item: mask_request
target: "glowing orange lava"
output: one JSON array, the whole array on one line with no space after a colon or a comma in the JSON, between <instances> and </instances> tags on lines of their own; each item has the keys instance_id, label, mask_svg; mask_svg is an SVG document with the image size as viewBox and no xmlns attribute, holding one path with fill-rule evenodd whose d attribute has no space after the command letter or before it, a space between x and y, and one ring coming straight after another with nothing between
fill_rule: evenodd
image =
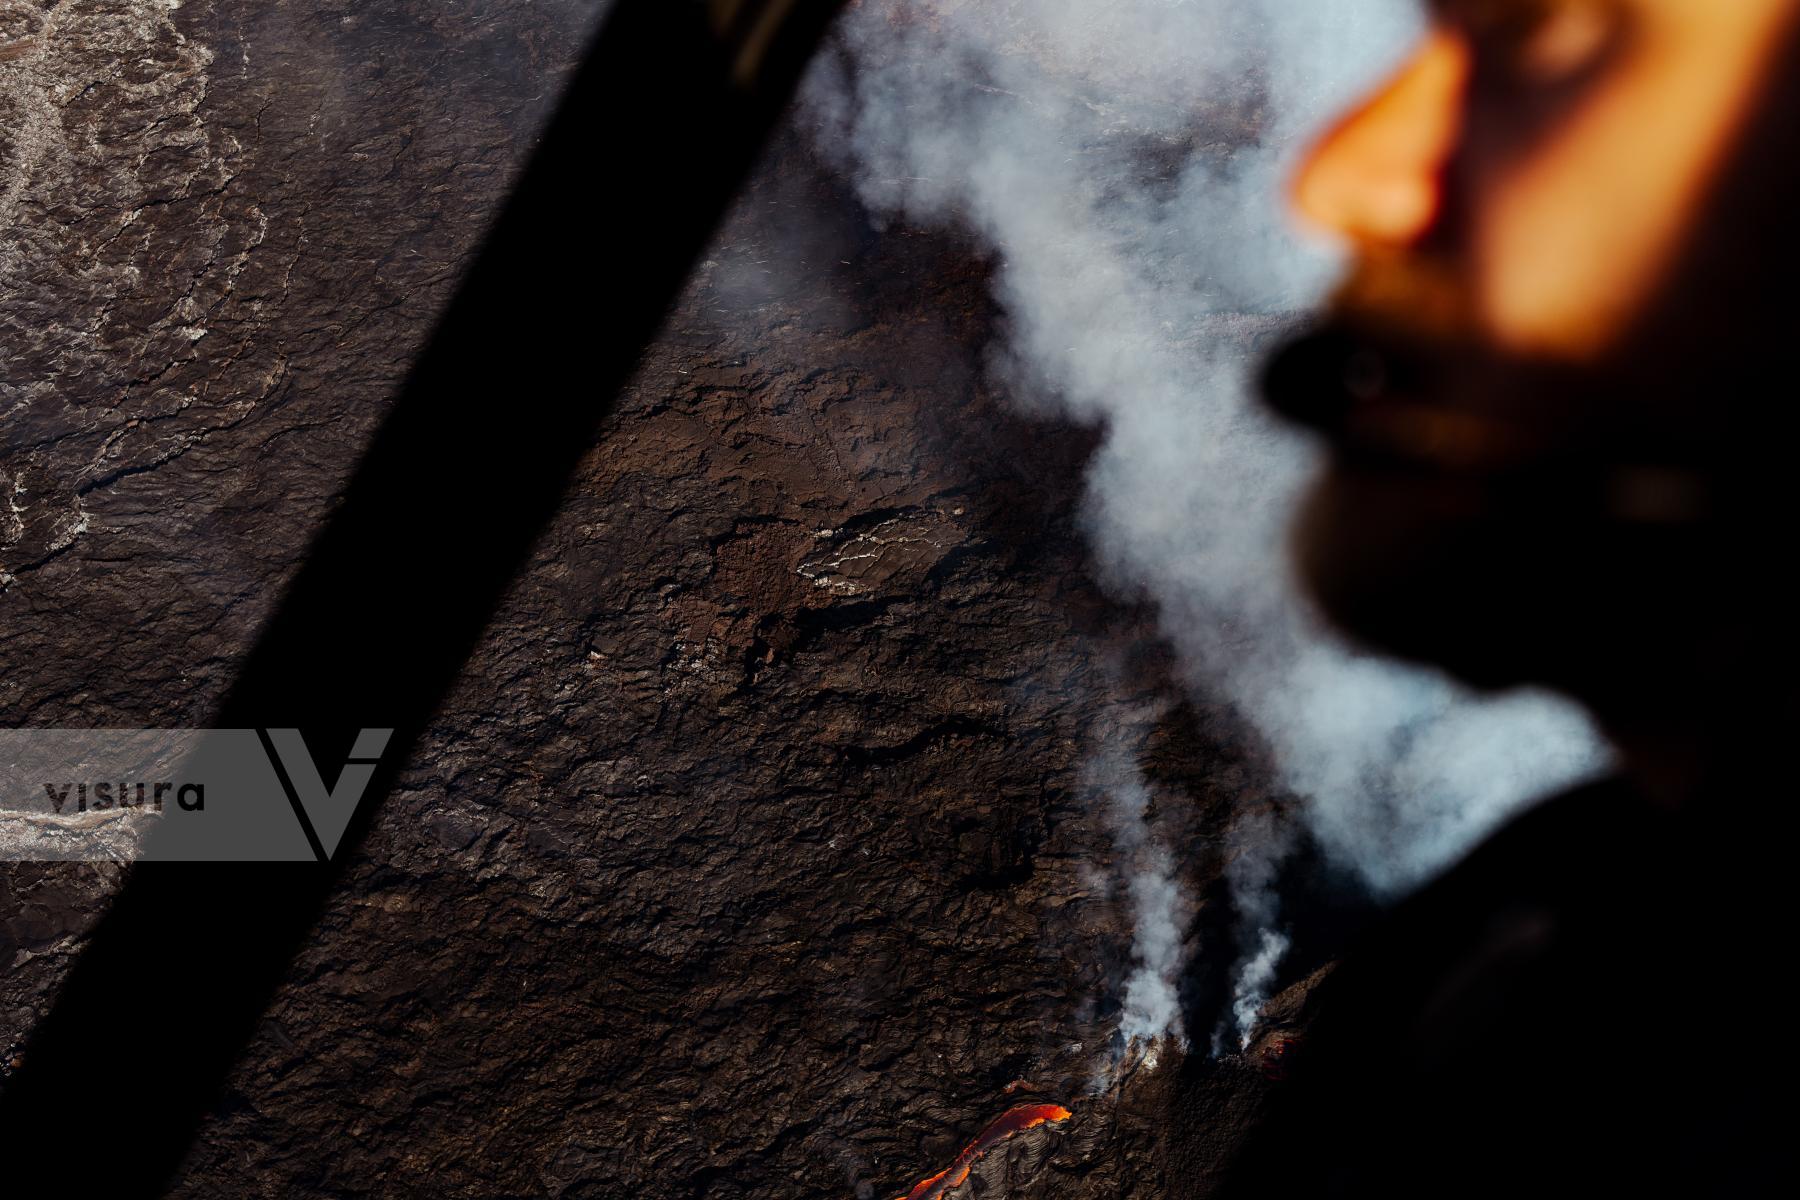
<instances>
[{"instance_id":1,"label":"glowing orange lava","mask_svg":"<svg viewBox=\"0 0 1800 1200\"><path fill-rule=\"evenodd\" d=\"M1068 1109L1055 1105L1027 1105L1014 1108L991 1123L958 1156L949 1168L921 1181L898 1200L939 1200L967 1180L975 1163L996 1146L1025 1131L1047 1123L1057 1123L1068 1119L1072 1114Z\"/></svg>"}]
</instances>

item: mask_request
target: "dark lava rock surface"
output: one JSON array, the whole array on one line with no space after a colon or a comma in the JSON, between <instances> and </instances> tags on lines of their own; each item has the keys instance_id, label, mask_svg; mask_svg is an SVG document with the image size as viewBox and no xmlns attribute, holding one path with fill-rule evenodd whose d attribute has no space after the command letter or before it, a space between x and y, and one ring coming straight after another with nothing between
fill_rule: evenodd
<instances>
[{"instance_id":1,"label":"dark lava rock surface","mask_svg":"<svg viewBox=\"0 0 1800 1200\"><path fill-rule=\"evenodd\" d=\"M177 1196L882 1197L944 1167L986 1121L1017 1102L1061 1101L1075 1116L996 1151L965 1186L973 1196L1197 1195L1253 1114L1272 1073L1255 1057L1120 1056L1113 1033L1132 940L1111 834L1087 766L1101 747L1138 761L1188 872L1196 925L1187 1000L1198 1052L1223 1008L1233 924L1218 881L1235 821L1281 811L1258 746L1222 711L1180 697L1148 614L1096 584L1075 520L1092 433L1021 418L982 371L996 325L983 260L953 237L870 225L792 130L774 147L602 437L238 1066L183 1169ZM448 297L599 13L594 1L0 0L0 494L0 719L12 726L203 725ZM0 866L0 1043L17 1051L121 877L111 864ZM545 264L544 280L603 323L621 298ZM1179 1094L1205 1128L1166 1129Z\"/></svg>"}]
</instances>

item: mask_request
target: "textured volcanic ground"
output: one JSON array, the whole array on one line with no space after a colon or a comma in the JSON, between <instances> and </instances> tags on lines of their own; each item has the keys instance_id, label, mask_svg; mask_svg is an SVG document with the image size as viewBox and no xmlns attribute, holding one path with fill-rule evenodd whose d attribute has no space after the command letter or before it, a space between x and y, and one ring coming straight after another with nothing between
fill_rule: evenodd
<instances>
[{"instance_id":1,"label":"textured volcanic ground","mask_svg":"<svg viewBox=\"0 0 1800 1200\"><path fill-rule=\"evenodd\" d=\"M1125 901L1105 884L1112 846L1082 773L1095 746L1124 747L1158 788L1199 904L1189 1024L1204 1037L1223 1006L1233 927L1217 881L1235 820L1282 809L1257 744L1222 710L1177 694L1149 615L1098 587L1074 521L1091 433L1023 419L983 381L994 324L984 261L952 237L872 226L792 130L773 149L604 434L243 1057L183 1171L179 1196L885 1197L945 1168L991 1120L1023 1103L1068 1104L1074 1115L996 1146L959 1191L990 1197L1200 1194L1277 1073L1252 1056L1108 1064L1131 940ZM203 725L471 254L599 10L591 1L0 0L0 407L6 426L0 485L0 721L10 725ZM17 1051L119 880L109 865L0 865L0 1045ZM544 281L602 322L623 297L545 263ZM1298 1020L1303 982L1277 1001L1278 1017ZM1317 967L1325 948L1301 944L1292 970ZM469 478L464 504L480 506L488 480ZM630 187L597 162L594 187Z\"/></svg>"}]
</instances>

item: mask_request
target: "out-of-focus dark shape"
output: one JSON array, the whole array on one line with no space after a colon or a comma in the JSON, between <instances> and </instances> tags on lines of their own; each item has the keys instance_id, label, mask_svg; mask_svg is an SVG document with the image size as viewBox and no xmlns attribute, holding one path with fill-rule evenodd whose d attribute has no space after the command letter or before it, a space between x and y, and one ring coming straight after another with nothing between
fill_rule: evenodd
<instances>
[{"instance_id":1,"label":"out-of-focus dark shape","mask_svg":"<svg viewBox=\"0 0 1800 1200\"><path fill-rule=\"evenodd\" d=\"M1270 402L1326 437L1332 457L1298 533L1300 567L1324 609L1347 631L1382 649L1442 665L1482 684L1551 683L1588 702L1621 751L1623 778L1541 804L1400 909L1311 997L1304 1045L1281 1058L1282 1097L1238 1163L1228 1196L1774 1195L1793 1186L1792 1020L1761 1005L1784 990L1794 823L1788 743L1797 646L1791 565L1793 408L1771 384L1789 373L1800 192L1800 5L1786 0L1709 7L1666 0L1553 4L1444 4L1414 57L1323 140L1299 176L1301 209L1348 241L1356 261L1329 320L1278 356L1267 377ZM1755 1026L1753 1056L1733 1044L1746 1018Z\"/></svg>"}]
</instances>

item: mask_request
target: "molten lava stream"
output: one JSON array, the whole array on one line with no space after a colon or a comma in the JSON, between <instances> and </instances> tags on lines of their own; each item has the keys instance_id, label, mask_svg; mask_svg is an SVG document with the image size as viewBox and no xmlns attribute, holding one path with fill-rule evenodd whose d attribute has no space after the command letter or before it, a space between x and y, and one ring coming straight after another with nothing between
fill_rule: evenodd
<instances>
[{"instance_id":1,"label":"molten lava stream","mask_svg":"<svg viewBox=\"0 0 1800 1200\"><path fill-rule=\"evenodd\" d=\"M939 1200L968 1179L974 1165L994 1147L1025 1131L1047 1123L1057 1123L1068 1119L1072 1114L1068 1109L1055 1105L1026 1105L1012 1109L991 1123L957 1157L950 1167L921 1181L898 1200Z\"/></svg>"}]
</instances>

